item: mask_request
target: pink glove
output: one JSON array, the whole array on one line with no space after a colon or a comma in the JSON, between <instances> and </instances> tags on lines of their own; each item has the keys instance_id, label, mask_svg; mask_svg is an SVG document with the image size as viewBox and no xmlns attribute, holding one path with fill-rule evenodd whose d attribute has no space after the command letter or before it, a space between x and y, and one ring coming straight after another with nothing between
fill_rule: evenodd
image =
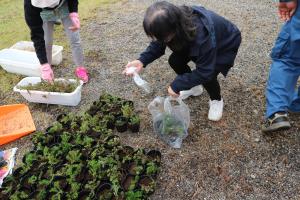
<instances>
[{"instance_id":1,"label":"pink glove","mask_svg":"<svg viewBox=\"0 0 300 200\"><path fill-rule=\"evenodd\" d=\"M46 64L41 65L41 71L42 79L48 82L52 83L54 78L54 75L52 70L50 64L46 63Z\"/></svg>"},{"instance_id":2,"label":"pink glove","mask_svg":"<svg viewBox=\"0 0 300 200\"><path fill-rule=\"evenodd\" d=\"M69 16L72 22L73 26L71 27L69 27L69 29L75 32L76 31L80 29L80 22L78 13L74 12L73 12L69 14Z\"/></svg>"}]
</instances>

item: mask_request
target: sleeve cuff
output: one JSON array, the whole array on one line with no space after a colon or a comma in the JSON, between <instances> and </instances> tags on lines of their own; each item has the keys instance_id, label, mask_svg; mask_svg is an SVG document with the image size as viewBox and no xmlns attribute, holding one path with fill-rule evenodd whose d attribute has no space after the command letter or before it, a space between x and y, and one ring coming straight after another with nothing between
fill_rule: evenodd
<instances>
[{"instance_id":1,"label":"sleeve cuff","mask_svg":"<svg viewBox=\"0 0 300 200\"><path fill-rule=\"evenodd\" d=\"M145 67L150 63L146 61L143 57L139 57L137 60L141 61L143 64L143 68L147 68Z\"/></svg>"},{"instance_id":2,"label":"sleeve cuff","mask_svg":"<svg viewBox=\"0 0 300 200\"><path fill-rule=\"evenodd\" d=\"M177 81L173 81L170 86L175 93L178 94L179 94L181 90L178 86L176 82Z\"/></svg>"}]
</instances>

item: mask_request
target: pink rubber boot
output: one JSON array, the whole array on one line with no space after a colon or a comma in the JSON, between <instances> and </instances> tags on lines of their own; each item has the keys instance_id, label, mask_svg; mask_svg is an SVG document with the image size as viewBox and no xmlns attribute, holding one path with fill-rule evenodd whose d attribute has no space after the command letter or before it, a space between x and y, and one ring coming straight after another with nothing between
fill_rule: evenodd
<instances>
[{"instance_id":1,"label":"pink rubber boot","mask_svg":"<svg viewBox=\"0 0 300 200\"><path fill-rule=\"evenodd\" d=\"M89 81L88 72L85 67L77 67L75 73L77 77L85 83L87 83Z\"/></svg>"}]
</instances>

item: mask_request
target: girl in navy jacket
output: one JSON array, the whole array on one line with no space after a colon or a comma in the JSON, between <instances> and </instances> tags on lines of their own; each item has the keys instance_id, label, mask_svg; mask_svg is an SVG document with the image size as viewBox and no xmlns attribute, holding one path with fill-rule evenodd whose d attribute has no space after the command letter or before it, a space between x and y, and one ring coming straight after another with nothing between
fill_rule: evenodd
<instances>
[{"instance_id":1,"label":"girl in navy jacket","mask_svg":"<svg viewBox=\"0 0 300 200\"><path fill-rule=\"evenodd\" d=\"M229 21L213 12L201 7L191 7L183 6L179 7L165 1L155 3L147 9L143 24L146 34L153 39L147 49L142 53L138 59L127 64L126 68L133 66L137 68L138 73L149 64L160 57L165 54L166 47L170 48L173 52L169 58L169 64L178 75L167 90L171 96L178 97L181 91L189 90L200 85L206 89L210 97L210 108L208 116L209 120L217 121L221 119L223 110L223 100L221 96L220 87L217 77L220 72L225 76L233 65L241 42L241 34L237 27ZM196 64L196 70L191 70L187 63L191 61Z\"/></svg>"}]
</instances>

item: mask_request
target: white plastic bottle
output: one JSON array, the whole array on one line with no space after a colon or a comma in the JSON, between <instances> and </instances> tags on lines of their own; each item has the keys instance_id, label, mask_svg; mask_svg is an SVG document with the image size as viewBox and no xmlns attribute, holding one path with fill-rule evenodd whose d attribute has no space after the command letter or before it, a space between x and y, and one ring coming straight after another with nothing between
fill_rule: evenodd
<instances>
[{"instance_id":1,"label":"white plastic bottle","mask_svg":"<svg viewBox=\"0 0 300 200\"><path fill-rule=\"evenodd\" d=\"M146 81L142 79L136 71L136 67L132 66L127 69L127 73L132 74L133 74L133 79L136 85L142 89L148 94L152 92L151 91L150 84Z\"/></svg>"}]
</instances>

